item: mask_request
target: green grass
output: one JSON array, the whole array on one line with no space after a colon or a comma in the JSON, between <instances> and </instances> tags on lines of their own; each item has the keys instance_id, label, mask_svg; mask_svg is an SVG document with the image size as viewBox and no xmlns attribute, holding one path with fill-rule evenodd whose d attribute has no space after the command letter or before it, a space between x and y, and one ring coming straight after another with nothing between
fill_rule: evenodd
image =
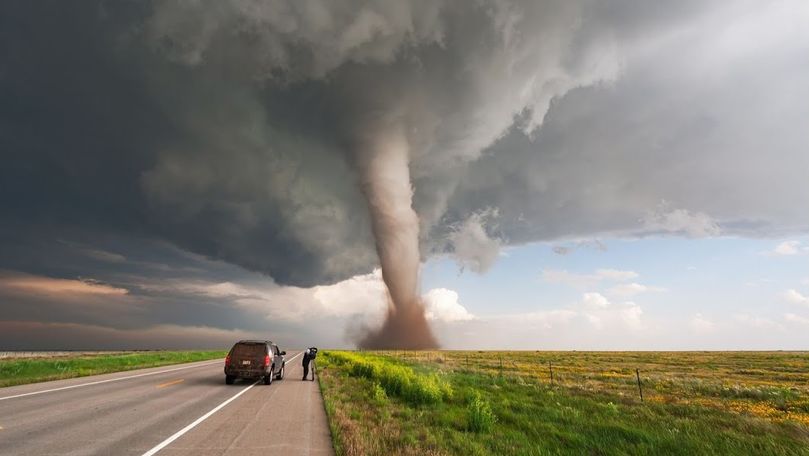
<instances>
[{"instance_id":1,"label":"green grass","mask_svg":"<svg viewBox=\"0 0 809 456\"><path fill-rule=\"evenodd\" d=\"M452 390L449 384L436 374L425 375L416 373L412 368L392 363L385 359L344 352L333 352L330 357L331 362L340 365L351 375L357 377L362 377L376 381L375 385L381 387L386 395L399 397L411 404L419 404L436 403L452 396ZM375 390L375 396L380 396L379 392Z\"/></svg>"},{"instance_id":2,"label":"green grass","mask_svg":"<svg viewBox=\"0 0 809 456\"><path fill-rule=\"evenodd\" d=\"M383 454L544 455L704 455L714 454L809 455L809 421L804 409L807 399L808 354L583 353L504 352L502 374L498 352L371 352L355 353L324 351L319 366L320 379L337 455ZM388 390L378 373L402 368L421 381L439 378L451 393L436 401L419 402ZM639 401L633 367L641 369L645 401ZM547 359L554 358L555 386L550 386ZM374 374L352 366L363 363L374 364ZM790 372L786 379L777 372Z\"/></svg>"},{"instance_id":3,"label":"green grass","mask_svg":"<svg viewBox=\"0 0 809 456\"><path fill-rule=\"evenodd\" d=\"M226 357L227 351L152 351L70 357L7 359L0 360L0 387L93 375L144 368L222 358Z\"/></svg>"},{"instance_id":4,"label":"green grass","mask_svg":"<svg viewBox=\"0 0 809 456\"><path fill-rule=\"evenodd\" d=\"M476 392L470 400L467 410L469 425L469 429L474 432L486 432L490 431L496 422L497 419L492 410L490 404L480 395L482 394Z\"/></svg>"}]
</instances>

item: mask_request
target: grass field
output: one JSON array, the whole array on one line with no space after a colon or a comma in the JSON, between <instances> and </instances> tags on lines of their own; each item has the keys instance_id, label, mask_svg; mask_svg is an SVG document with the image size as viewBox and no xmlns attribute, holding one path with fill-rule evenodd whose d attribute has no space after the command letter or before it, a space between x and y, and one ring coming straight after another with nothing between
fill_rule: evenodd
<instances>
[{"instance_id":1,"label":"grass field","mask_svg":"<svg viewBox=\"0 0 809 456\"><path fill-rule=\"evenodd\" d=\"M70 356L61 356L45 358L34 357L30 358L14 358L0 359L0 387L85 376L144 368L221 358L226 357L227 351L151 351L147 352L136 352L92 355Z\"/></svg>"},{"instance_id":2,"label":"grass field","mask_svg":"<svg viewBox=\"0 0 809 456\"><path fill-rule=\"evenodd\" d=\"M422 352L329 352L319 356L319 377L338 455L378 454L452 454L475 455L504 454L548 455L694 454L809 455L809 353L793 352ZM638 387L638 372L643 390L643 402Z\"/></svg>"}]
</instances>

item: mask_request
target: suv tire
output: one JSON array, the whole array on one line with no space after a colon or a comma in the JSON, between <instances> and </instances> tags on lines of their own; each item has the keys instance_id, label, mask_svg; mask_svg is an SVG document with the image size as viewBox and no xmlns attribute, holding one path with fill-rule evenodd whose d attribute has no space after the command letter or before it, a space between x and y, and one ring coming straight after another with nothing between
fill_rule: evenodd
<instances>
[{"instance_id":1,"label":"suv tire","mask_svg":"<svg viewBox=\"0 0 809 456\"><path fill-rule=\"evenodd\" d=\"M276 376L276 380L283 380L285 375L285 363L281 368L279 372Z\"/></svg>"},{"instance_id":2,"label":"suv tire","mask_svg":"<svg viewBox=\"0 0 809 456\"><path fill-rule=\"evenodd\" d=\"M227 385L231 385L234 384L235 378L234 376L226 375L225 382Z\"/></svg>"},{"instance_id":3,"label":"suv tire","mask_svg":"<svg viewBox=\"0 0 809 456\"><path fill-rule=\"evenodd\" d=\"M266 385L271 385L273 380L274 375L272 372L272 368L270 372L270 373L264 376L263 379L263 383Z\"/></svg>"}]
</instances>

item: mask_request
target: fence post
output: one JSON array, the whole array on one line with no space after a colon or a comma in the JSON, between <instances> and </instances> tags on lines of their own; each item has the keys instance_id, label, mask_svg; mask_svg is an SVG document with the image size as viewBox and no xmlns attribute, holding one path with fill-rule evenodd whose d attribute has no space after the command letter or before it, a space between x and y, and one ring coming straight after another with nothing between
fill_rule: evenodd
<instances>
[{"instance_id":1,"label":"fence post","mask_svg":"<svg viewBox=\"0 0 809 456\"><path fill-rule=\"evenodd\" d=\"M639 374L639 369L636 369L636 375L639 392L641 401L644 402L642 389L641 380Z\"/></svg>"},{"instance_id":2,"label":"fence post","mask_svg":"<svg viewBox=\"0 0 809 456\"><path fill-rule=\"evenodd\" d=\"M550 361L548 363L550 374L550 383L552 387L554 385L554 381L552 365Z\"/></svg>"}]
</instances>

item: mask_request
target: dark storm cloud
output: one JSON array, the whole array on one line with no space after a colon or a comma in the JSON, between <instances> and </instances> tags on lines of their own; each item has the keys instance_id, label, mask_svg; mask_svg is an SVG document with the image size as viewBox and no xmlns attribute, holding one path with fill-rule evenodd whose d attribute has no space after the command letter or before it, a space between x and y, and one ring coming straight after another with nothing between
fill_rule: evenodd
<instances>
[{"instance_id":1,"label":"dark storm cloud","mask_svg":"<svg viewBox=\"0 0 809 456\"><path fill-rule=\"evenodd\" d=\"M170 289L154 289L158 277L160 281L225 281L243 277L244 272L228 264L213 262L184 253L169 245L138 239L95 239L94 247L42 237L37 244L20 244L14 250L5 245L3 256L14 261L6 261L0 273L0 299L3 304L3 319L18 321L48 321L61 323L90 324L125 329L147 328L155 324L184 324L232 329L258 329L262 326L254 312L234 312L230 302L208 296L191 295ZM34 275L18 271L38 271Z\"/></svg>"},{"instance_id":2,"label":"dark storm cloud","mask_svg":"<svg viewBox=\"0 0 809 456\"><path fill-rule=\"evenodd\" d=\"M302 346L314 340L328 342L332 347L345 344L342 332L325 331L337 324L343 324L353 311L337 312L322 307L313 290L279 286L266 278L221 261L214 261L180 250L165 242L107 236L94 239L94 247L77 242L42 238L37 244L19 245L17 249L2 252L10 258L26 257L26 261L13 264L14 269L0 269L0 305L3 349L172 348L223 347L240 338L274 338L296 346ZM18 271L40 269L37 275ZM39 257L24 256L28 253L44 253ZM353 300L363 298L354 293Z\"/></svg>"},{"instance_id":3,"label":"dark storm cloud","mask_svg":"<svg viewBox=\"0 0 809 456\"><path fill-rule=\"evenodd\" d=\"M110 232L169 240L181 247L269 274L285 283L314 284L366 271L373 262L364 206L348 207L342 201L360 199L341 156L314 151L307 160L307 140L292 138L284 150L268 150L268 143L284 141L264 126L255 90L220 82L203 71L196 73L152 57L149 50L128 38L147 18L148 11L118 11L119 4L83 2L80 6L55 2L51 4L31 3L4 6L2 84L0 88L3 164L0 175L4 230L13 233L9 243L36 243L41 236L55 237L64 232L87 238ZM327 231L341 228L327 252L318 251L318 245L302 245L304 235L329 243ZM29 237L30 228L41 232ZM309 225L295 221L306 217ZM18 261L9 254L4 261Z\"/></svg>"},{"instance_id":4,"label":"dark storm cloud","mask_svg":"<svg viewBox=\"0 0 809 456\"><path fill-rule=\"evenodd\" d=\"M414 208L420 217L422 257L455 252L461 266L483 272L496 258L497 246L539 241L669 233L690 236L729 234L760 236L802 231L807 228L809 143L807 92L809 40L800 22L808 15L801 2L681 2L664 6L647 2L576 2L306 1L126 2L6 2L0 5L0 270L51 278L90 279L127 290L123 305L98 312L77 312L41 297L2 299L3 320L91 324L124 331L164 324L255 330L261 309L234 307L235 297L171 291L183 283L239 283L245 269L267 275L280 285L315 286L370 272L378 263L370 221L351 147L358 131L391 119L402 125L409 145Z\"/></svg>"},{"instance_id":5,"label":"dark storm cloud","mask_svg":"<svg viewBox=\"0 0 809 456\"><path fill-rule=\"evenodd\" d=\"M803 232L809 227L809 190L804 171L809 165L809 130L799 126L809 120L809 106L792 101L809 95L807 86L809 38L784 24L791 12L790 8L768 10L757 19L746 16L715 40L711 29L692 26L659 43L653 52L628 53L624 75L609 87L587 87L572 90L554 104L541 127L529 135L514 128L489 148L484 157L467 167L449 206L448 217L461 218L481 208L497 207L501 214L499 226L511 242L522 243L538 239L585 238L595 235L641 235L668 231L687 236L709 236L721 233L745 236L774 236ZM754 35L781 23L786 29L783 47L776 49L749 42L775 37ZM729 11L713 19L737 20ZM745 41L751 46L739 49Z\"/></svg>"}]
</instances>

